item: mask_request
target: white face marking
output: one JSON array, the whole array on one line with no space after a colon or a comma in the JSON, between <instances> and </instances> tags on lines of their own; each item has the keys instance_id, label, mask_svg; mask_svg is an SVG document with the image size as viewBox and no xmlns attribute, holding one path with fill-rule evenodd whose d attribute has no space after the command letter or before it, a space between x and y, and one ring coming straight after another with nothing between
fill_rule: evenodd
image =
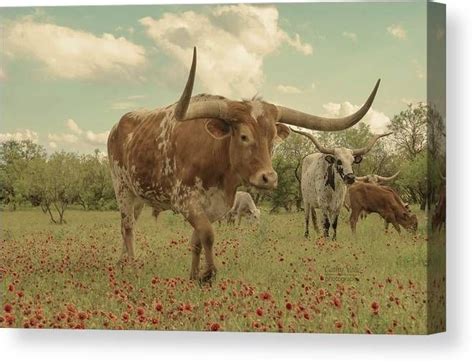
<instances>
[{"instance_id":1,"label":"white face marking","mask_svg":"<svg viewBox=\"0 0 474 363\"><path fill-rule=\"evenodd\" d=\"M261 101L251 101L251 115L257 122L258 118L264 114L264 109Z\"/></svg>"},{"instance_id":2,"label":"white face marking","mask_svg":"<svg viewBox=\"0 0 474 363\"><path fill-rule=\"evenodd\" d=\"M354 161L354 157L352 152L353 151L347 148L335 148L335 152L334 156L343 163L342 164L343 171L345 175L354 173L353 172L353 170L352 165Z\"/></svg>"}]
</instances>

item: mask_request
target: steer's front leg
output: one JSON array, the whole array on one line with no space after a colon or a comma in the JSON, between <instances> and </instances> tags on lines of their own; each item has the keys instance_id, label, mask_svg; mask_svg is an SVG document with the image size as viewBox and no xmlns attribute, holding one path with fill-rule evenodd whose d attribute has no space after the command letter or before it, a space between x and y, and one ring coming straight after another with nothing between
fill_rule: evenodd
<instances>
[{"instance_id":1,"label":"steer's front leg","mask_svg":"<svg viewBox=\"0 0 474 363\"><path fill-rule=\"evenodd\" d=\"M200 258L202 247L201 242L198 237L198 235L195 229L192 234L190 242L191 246L192 258L192 263L191 267L190 278L191 280L195 280L198 278L199 274L199 270Z\"/></svg>"},{"instance_id":2,"label":"steer's front leg","mask_svg":"<svg viewBox=\"0 0 474 363\"><path fill-rule=\"evenodd\" d=\"M217 271L214 263L213 254L214 233L213 228L207 216L203 213L190 213L188 220L194 228L193 237L193 242L196 247L198 239L204 250L206 262L206 268L198 279L202 282L208 282L215 276ZM200 248L193 249L193 261L191 271L191 278L196 278L197 276L198 263L195 262L199 260Z\"/></svg>"}]
</instances>

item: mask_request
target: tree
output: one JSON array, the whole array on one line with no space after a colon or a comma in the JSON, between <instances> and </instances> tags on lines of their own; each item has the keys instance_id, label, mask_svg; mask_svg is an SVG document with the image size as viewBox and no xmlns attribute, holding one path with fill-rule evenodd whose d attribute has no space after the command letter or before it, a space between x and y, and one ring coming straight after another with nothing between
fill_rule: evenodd
<instances>
[{"instance_id":1,"label":"tree","mask_svg":"<svg viewBox=\"0 0 474 363\"><path fill-rule=\"evenodd\" d=\"M64 216L67 207L77 201L81 185L80 172L80 162L78 157L75 153L56 152L43 164L36 164L30 175L37 180L30 180L31 190L34 190L41 200L40 204L44 211L49 214L51 221L58 224L66 223Z\"/></svg>"},{"instance_id":2,"label":"tree","mask_svg":"<svg viewBox=\"0 0 474 363\"><path fill-rule=\"evenodd\" d=\"M415 105L410 104L407 109L401 112L393 118L392 122L389 127L394 133L394 140L398 162L401 164L402 174L396 183L405 194L410 202L419 203L422 210L426 208L427 203L428 189L427 175L428 163L427 147L428 117L431 111L429 106L422 103Z\"/></svg>"},{"instance_id":3,"label":"tree","mask_svg":"<svg viewBox=\"0 0 474 363\"><path fill-rule=\"evenodd\" d=\"M78 196L78 202L85 210L96 209L100 210L109 208L113 203L110 202L115 200L115 197L107 158L103 157L98 149L96 149L93 154L88 154L80 156L80 186Z\"/></svg>"},{"instance_id":4,"label":"tree","mask_svg":"<svg viewBox=\"0 0 474 363\"><path fill-rule=\"evenodd\" d=\"M301 160L307 155L313 152L313 147L311 141L292 132L289 137L283 142L279 143L274 149L273 166L278 175L278 188L269 195L272 207L272 211L277 211L280 207L290 211L292 203L296 205L297 210L301 210L302 197L298 179L295 175L298 171Z\"/></svg>"},{"instance_id":5,"label":"tree","mask_svg":"<svg viewBox=\"0 0 474 363\"><path fill-rule=\"evenodd\" d=\"M46 152L44 147L36 144L29 140L19 141L10 140L0 144L0 200L3 204L12 206L13 209L16 209L17 205L28 200L28 193L25 184L25 172L30 162L40 160L46 160Z\"/></svg>"},{"instance_id":6,"label":"tree","mask_svg":"<svg viewBox=\"0 0 474 363\"><path fill-rule=\"evenodd\" d=\"M429 109L427 105L422 103L416 105L408 104L408 109L401 112L392 119L389 129L394 132L394 140L397 150L401 153L413 160L419 153L423 152L426 147L427 139L427 122Z\"/></svg>"}]
</instances>

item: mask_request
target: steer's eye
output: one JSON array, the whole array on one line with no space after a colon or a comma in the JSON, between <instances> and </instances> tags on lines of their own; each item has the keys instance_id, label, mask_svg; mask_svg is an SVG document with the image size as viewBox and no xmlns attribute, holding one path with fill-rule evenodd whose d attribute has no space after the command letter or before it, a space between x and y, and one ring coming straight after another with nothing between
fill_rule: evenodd
<instances>
[{"instance_id":1,"label":"steer's eye","mask_svg":"<svg viewBox=\"0 0 474 363\"><path fill-rule=\"evenodd\" d=\"M338 160L337 163L337 165L341 166L342 165L342 161L340 160Z\"/></svg>"},{"instance_id":2,"label":"steer's eye","mask_svg":"<svg viewBox=\"0 0 474 363\"><path fill-rule=\"evenodd\" d=\"M248 136L246 135L241 135L241 141L244 142L248 142L249 140Z\"/></svg>"}]
</instances>

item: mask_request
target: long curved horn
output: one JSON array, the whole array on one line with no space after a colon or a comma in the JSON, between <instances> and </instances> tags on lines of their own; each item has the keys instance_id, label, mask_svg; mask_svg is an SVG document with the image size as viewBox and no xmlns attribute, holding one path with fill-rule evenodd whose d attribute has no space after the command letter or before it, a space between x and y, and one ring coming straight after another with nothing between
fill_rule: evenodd
<instances>
[{"instance_id":1,"label":"long curved horn","mask_svg":"<svg viewBox=\"0 0 474 363\"><path fill-rule=\"evenodd\" d=\"M303 135L310 139L319 151L324 154L334 154L334 148L327 148L322 145L318 142L314 136L308 133L291 128L290 129L294 132Z\"/></svg>"},{"instance_id":2,"label":"long curved horn","mask_svg":"<svg viewBox=\"0 0 474 363\"><path fill-rule=\"evenodd\" d=\"M369 178L367 175L365 176L360 177L356 176L356 181L367 182L368 182Z\"/></svg>"},{"instance_id":3,"label":"long curved horn","mask_svg":"<svg viewBox=\"0 0 474 363\"><path fill-rule=\"evenodd\" d=\"M389 177L385 177L377 175L376 175L378 182L387 182L392 180L396 178L400 173L400 170L393 175Z\"/></svg>"},{"instance_id":4,"label":"long curved horn","mask_svg":"<svg viewBox=\"0 0 474 363\"><path fill-rule=\"evenodd\" d=\"M379 138L391 135L393 133L391 132L383 134L375 135L374 135L365 147L356 149L353 149L353 155L363 155L370 151L375 144Z\"/></svg>"},{"instance_id":5,"label":"long curved horn","mask_svg":"<svg viewBox=\"0 0 474 363\"><path fill-rule=\"evenodd\" d=\"M358 111L351 115L340 118L329 118L311 115L309 114L281 106L277 106L279 113L279 122L313 130L328 131L337 131L346 129L354 125L362 119L369 110L375 97L380 83L380 78L376 84L372 92L363 106Z\"/></svg>"},{"instance_id":6,"label":"long curved horn","mask_svg":"<svg viewBox=\"0 0 474 363\"><path fill-rule=\"evenodd\" d=\"M196 70L197 56L197 50L194 46L192 64L185 88L180 98L175 107L174 113L176 120L183 121L200 118L225 118L227 111L227 106L226 102L220 101L208 101L195 103L190 105L190 101L192 94Z\"/></svg>"}]
</instances>

